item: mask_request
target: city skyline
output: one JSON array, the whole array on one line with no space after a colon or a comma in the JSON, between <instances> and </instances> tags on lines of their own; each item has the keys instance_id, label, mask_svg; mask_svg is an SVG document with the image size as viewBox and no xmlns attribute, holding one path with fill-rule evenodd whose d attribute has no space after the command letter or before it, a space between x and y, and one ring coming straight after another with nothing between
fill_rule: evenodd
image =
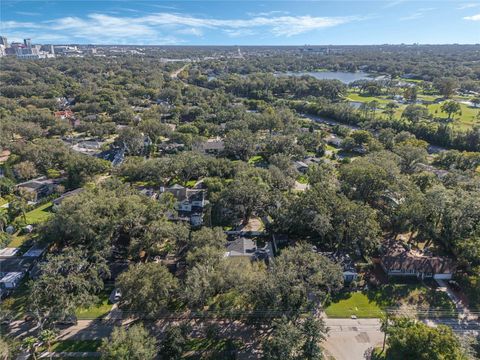
<instances>
[{"instance_id":1,"label":"city skyline","mask_svg":"<svg viewBox=\"0 0 480 360\"><path fill-rule=\"evenodd\" d=\"M251 2L187 1L166 2L150 1L59 1L55 2L35 1L6 1L1 3L1 19L0 34L12 41L21 41L25 38L31 38L34 43L55 44L140 45L299 45L303 44L342 45L419 43L423 44L470 43L480 43L480 1L459 1L302 1L298 2L276 1Z\"/></svg>"}]
</instances>

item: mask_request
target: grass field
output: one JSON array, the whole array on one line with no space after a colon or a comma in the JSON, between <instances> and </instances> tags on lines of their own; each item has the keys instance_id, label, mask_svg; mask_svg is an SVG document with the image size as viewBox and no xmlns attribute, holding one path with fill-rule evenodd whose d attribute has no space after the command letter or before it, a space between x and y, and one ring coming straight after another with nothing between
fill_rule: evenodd
<instances>
[{"instance_id":1,"label":"grass field","mask_svg":"<svg viewBox=\"0 0 480 360\"><path fill-rule=\"evenodd\" d=\"M354 92L348 93L347 100L358 102L370 102L375 100L377 101L381 104L385 104L391 101L391 100L385 98L372 96L364 96Z\"/></svg>"},{"instance_id":2,"label":"grass field","mask_svg":"<svg viewBox=\"0 0 480 360\"><path fill-rule=\"evenodd\" d=\"M480 112L480 108L475 108L462 103L460 103L461 109L461 115L457 115L453 116L454 120L450 123L455 129L466 130L470 129L475 125L480 124L480 119L476 118ZM375 100L379 102L380 108L377 113L381 112L385 104L386 104L392 101L384 96L363 96L356 92L349 92L347 96L347 100L358 102L370 102ZM447 115L441 111L442 102L433 104L427 105L428 110L434 117L443 119L447 123ZM436 100L440 96L430 95L418 95L418 100L431 101ZM403 104L397 104L400 106L396 109L395 117L400 118L402 113L406 106ZM459 98L455 100L467 100Z\"/></svg>"},{"instance_id":3,"label":"grass field","mask_svg":"<svg viewBox=\"0 0 480 360\"><path fill-rule=\"evenodd\" d=\"M362 292L349 293L346 298L339 299L331 303L325 310L328 317L337 318L345 318L354 315L360 318L378 318L383 312L380 306L376 302L371 300Z\"/></svg>"},{"instance_id":4,"label":"grass field","mask_svg":"<svg viewBox=\"0 0 480 360\"><path fill-rule=\"evenodd\" d=\"M476 124L480 124L480 119L476 118L480 112L480 108L474 108L465 104L460 103L461 109L461 115L453 115L454 120L450 123L455 127L464 130L472 128ZM428 105L429 112L435 116L443 118L447 121L447 114L443 113L441 110L442 103L436 104Z\"/></svg>"},{"instance_id":5,"label":"grass field","mask_svg":"<svg viewBox=\"0 0 480 360\"><path fill-rule=\"evenodd\" d=\"M31 238L31 235L29 234L21 234L18 232L14 234L13 233L12 240L8 245L8 247L12 247L17 248L21 247L25 242Z\"/></svg>"},{"instance_id":6,"label":"grass field","mask_svg":"<svg viewBox=\"0 0 480 360\"><path fill-rule=\"evenodd\" d=\"M52 346L52 351L55 352L96 352L99 348L101 344L101 338L96 340L63 340L55 342Z\"/></svg>"},{"instance_id":7,"label":"grass field","mask_svg":"<svg viewBox=\"0 0 480 360\"><path fill-rule=\"evenodd\" d=\"M107 287L98 295L99 301L95 304L87 308L83 309L79 309L75 312L78 319L94 319L102 317L108 314L112 308L112 304L109 303L108 299L110 294L114 287Z\"/></svg>"},{"instance_id":8,"label":"grass field","mask_svg":"<svg viewBox=\"0 0 480 360\"><path fill-rule=\"evenodd\" d=\"M411 308L413 313L417 312L436 311L438 317L445 316L453 316L455 313L455 307L446 294L419 283L417 284L391 284L385 285L378 289L364 292L357 292L341 294L332 300L325 310L327 316L342 318L354 315L360 318L374 318L379 316L385 308Z\"/></svg>"},{"instance_id":9,"label":"grass field","mask_svg":"<svg viewBox=\"0 0 480 360\"><path fill-rule=\"evenodd\" d=\"M26 213L26 220L27 224L37 224L46 221L51 215L52 206L52 202L48 202L38 207L33 210Z\"/></svg>"}]
</instances>

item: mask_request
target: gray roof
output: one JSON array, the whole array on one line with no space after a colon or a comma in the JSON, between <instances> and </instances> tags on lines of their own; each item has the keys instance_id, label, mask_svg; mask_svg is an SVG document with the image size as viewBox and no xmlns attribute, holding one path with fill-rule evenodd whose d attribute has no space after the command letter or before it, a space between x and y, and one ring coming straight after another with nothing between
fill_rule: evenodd
<instances>
[{"instance_id":1,"label":"gray roof","mask_svg":"<svg viewBox=\"0 0 480 360\"><path fill-rule=\"evenodd\" d=\"M226 256L245 256L252 257L257 249L255 242L250 239L244 238L243 237L232 241L228 242L226 246Z\"/></svg>"},{"instance_id":2,"label":"gray roof","mask_svg":"<svg viewBox=\"0 0 480 360\"><path fill-rule=\"evenodd\" d=\"M24 272L28 271L33 263L34 259L33 258L13 257L9 257L7 258L0 258L0 274L4 274L10 272Z\"/></svg>"}]
</instances>

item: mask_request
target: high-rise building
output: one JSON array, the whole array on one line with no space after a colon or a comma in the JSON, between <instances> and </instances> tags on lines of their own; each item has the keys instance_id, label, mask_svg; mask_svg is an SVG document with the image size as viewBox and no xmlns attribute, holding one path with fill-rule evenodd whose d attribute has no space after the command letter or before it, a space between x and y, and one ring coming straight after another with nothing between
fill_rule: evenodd
<instances>
[{"instance_id":1,"label":"high-rise building","mask_svg":"<svg viewBox=\"0 0 480 360\"><path fill-rule=\"evenodd\" d=\"M24 40L24 44L27 48L31 48L31 39L29 38L25 39Z\"/></svg>"},{"instance_id":2,"label":"high-rise building","mask_svg":"<svg viewBox=\"0 0 480 360\"><path fill-rule=\"evenodd\" d=\"M0 45L3 45L6 49L8 46L8 42L6 37L2 36L0 36Z\"/></svg>"}]
</instances>

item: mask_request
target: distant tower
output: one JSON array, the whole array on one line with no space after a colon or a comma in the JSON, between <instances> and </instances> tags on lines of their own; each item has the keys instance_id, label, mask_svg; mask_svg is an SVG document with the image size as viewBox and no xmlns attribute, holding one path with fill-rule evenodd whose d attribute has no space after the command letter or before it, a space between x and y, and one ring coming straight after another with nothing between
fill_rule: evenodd
<instances>
[{"instance_id":1,"label":"distant tower","mask_svg":"<svg viewBox=\"0 0 480 360\"><path fill-rule=\"evenodd\" d=\"M55 54L54 48L54 45L49 45L49 50L50 54L54 54L53 55Z\"/></svg>"},{"instance_id":2,"label":"distant tower","mask_svg":"<svg viewBox=\"0 0 480 360\"><path fill-rule=\"evenodd\" d=\"M24 44L26 47L30 49L31 47L31 39L29 38L25 39L24 40Z\"/></svg>"},{"instance_id":3,"label":"distant tower","mask_svg":"<svg viewBox=\"0 0 480 360\"><path fill-rule=\"evenodd\" d=\"M6 37L2 36L0 36L0 45L3 45L6 49L8 46L8 42Z\"/></svg>"}]
</instances>

